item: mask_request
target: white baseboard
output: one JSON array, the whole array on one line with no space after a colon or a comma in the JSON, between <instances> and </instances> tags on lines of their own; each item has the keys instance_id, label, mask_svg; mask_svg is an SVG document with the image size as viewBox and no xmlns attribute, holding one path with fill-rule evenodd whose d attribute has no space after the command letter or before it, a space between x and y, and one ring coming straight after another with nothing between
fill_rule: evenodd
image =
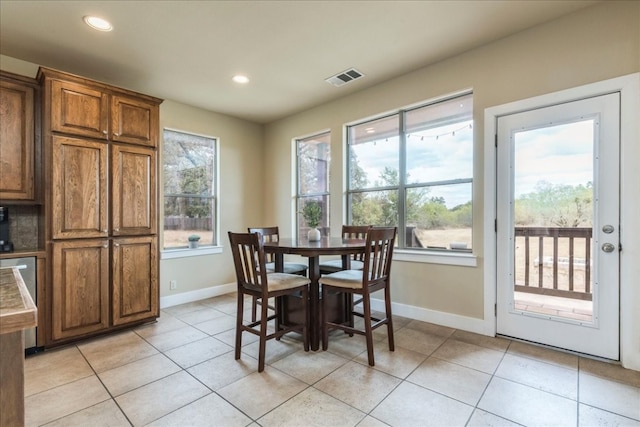
<instances>
[{"instance_id":1,"label":"white baseboard","mask_svg":"<svg viewBox=\"0 0 640 427\"><path fill-rule=\"evenodd\" d=\"M160 298L160 307L161 309L177 305L201 300L226 294L237 291L236 290L237 283L232 283L180 293L178 294L165 296Z\"/></svg>"},{"instance_id":2,"label":"white baseboard","mask_svg":"<svg viewBox=\"0 0 640 427\"><path fill-rule=\"evenodd\" d=\"M491 323L481 319L474 318L443 312L397 303L392 303L392 308L393 314L415 320L423 321L479 334L490 336L495 336L495 330ZM236 283L231 283L222 285L166 296L160 298L160 305L161 309L177 305L201 300L226 294L231 293L236 291ZM384 301L377 299L372 299L372 309L379 311L384 311Z\"/></svg>"},{"instance_id":3,"label":"white baseboard","mask_svg":"<svg viewBox=\"0 0 640 427\"><path fill-rule=\"evenodd\" d=\"M404 317L415 320L418 320L435 324L489 336L495 336L495 330L491 324L482 319L474 318L443 312L397 303L392 303L392 311L393 315ZM384 312L384 301L379 299L372 299L372 309Z\"/></svg>"}]
</instances>

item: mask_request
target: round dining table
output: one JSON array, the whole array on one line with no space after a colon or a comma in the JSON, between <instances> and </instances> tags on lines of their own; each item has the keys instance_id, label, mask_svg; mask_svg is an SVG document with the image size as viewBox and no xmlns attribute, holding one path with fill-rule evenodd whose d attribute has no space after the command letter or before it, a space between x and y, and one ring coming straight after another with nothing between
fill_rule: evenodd
<instances>
[{"instance_id":1,"label":"round dining table","mask_svg":"<svg viewBox=\"0 0 640 427\"><path fill-rule=\"evenodd\" d=\"M297 255L308 258L310 286L309 293L309 334L311 350L318 350L321 336L320 301L319 281L320 277L320 256L341 256L344 270L349 268L352 255L365 252L365 239L346 239L339 237L323 237L318 241L309 241L306 237L301 238L282 238L276 242L264 242L264 252L275 254L275 271L283 272L284 254ZM294 316L288 316L294 313L299 306L292 300L285 298L279 306L279 321L285 324ZM343 301L338 301L335 305L339 317L349 316L350 305Z\"/></svg>"}]
</instances>

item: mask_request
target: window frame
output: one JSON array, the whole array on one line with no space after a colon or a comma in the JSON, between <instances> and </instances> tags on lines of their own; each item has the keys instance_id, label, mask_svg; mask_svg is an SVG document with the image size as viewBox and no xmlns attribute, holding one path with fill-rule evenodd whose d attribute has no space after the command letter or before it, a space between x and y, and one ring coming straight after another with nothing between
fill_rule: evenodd
<instances>
[{"instance_id":1,"label":"window frame","mask_svg":"<svg viewBox=\"0 0 640 427\"><path fill-rule=\"evenodd\" d=\"M222 248L220 245L220 210L219 189L220 181L219 176L220 142L220 138L216 136L189 131L168 127L163 127L162 130L162 175L161 188L162 196L161 200L162 206L162 225L160 229L162 236L161 259L171 259L211 254L222 253ZM213 160L212 171L213 182L211 186L211 195L207 197L212 202L212 243L205 245L201 244L198 248L192 249L186 246L165 247L164 237L165 233L165 211L164 206L165 202L164 165L164 161L166 157L165 142L164 136L167 131L180 134L184 134L208 139L213 141Z\"/></svg>"},{"instance_id":2,"label":"window frame","mask_svg":"<svg viewBox=\"0 0 640 427\"><path fill-rule=\"evenodd\" d=\"M401 261L477 267L476 245L473 244L474 228L472 219L471 232L472 248L467 251L444 249L407 247L405 234L406 226L405 203L407 190L414 188L428 188L442 185L465 184L471 184L471 206L473 216L475 202L474 191L476 177L475 172L475 155L472 155L471 163L472 169L470 178L459 178L436 181L408 183L406 175L407 162L406 155L408 134L405 121L406 114L414 110L443 102L470 95L473 102L474 93L471 88L406 106L345 124L343 128L344 139L345 177L345 213L348 223L352 223L352 206L349 199L353 194L374 192L387 190L398 191L398 232L397 246L394 250L394 259ZM398 172L399 182L398 186L371 187L351 189L351 178L352 168L350 151L351 145L350 128L362 125L397 115L399 128L398 133L399 146L398 151ZM472 134L472 150L475 150L476 140ZM472 108L471 119L473 125L475 112Z\"/></svg>"},{"instance_id":3,"label":"window frame","mask_svg":"<svg viewBox=\"0 0 640 427\"><path fill-rule=\"evenodd\" d=\"M330 228L330 192L331 146L331 129L323 130L299 137L293 138L293 146L295 157L295 183L294 218L295 218L294 225L295 236L299 239L302 225L300 210L300 204L302 199L312 199L325 198L326 201L325 206L329 208L323 212L323 216L326 220L326 224L320 228L324 228L322 235L328 235ZM317 192L301 193L301 177L300 173L301 161L299 143L306 141L313 140L327 138L328 154L328 158L326 167L327 175L325 191Z\"/></svg>"}]
</instances>

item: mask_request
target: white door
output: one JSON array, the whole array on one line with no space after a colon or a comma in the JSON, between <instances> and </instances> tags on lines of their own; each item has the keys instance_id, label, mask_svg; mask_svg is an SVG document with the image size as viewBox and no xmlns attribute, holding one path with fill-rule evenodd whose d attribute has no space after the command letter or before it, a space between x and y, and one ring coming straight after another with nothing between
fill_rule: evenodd
<instances>
[{"instance_id":1,"label":"white door","mask_svg":"<svg viewBox=\"0 0 640 427\"><path fill-rule=\"evenodd\" d=\"M618 92L581 100L543 107L499 117L497 123L497 328L499 334L615 360L619 359L619 211L620 96Z\"/></svg>"}]
</instances>

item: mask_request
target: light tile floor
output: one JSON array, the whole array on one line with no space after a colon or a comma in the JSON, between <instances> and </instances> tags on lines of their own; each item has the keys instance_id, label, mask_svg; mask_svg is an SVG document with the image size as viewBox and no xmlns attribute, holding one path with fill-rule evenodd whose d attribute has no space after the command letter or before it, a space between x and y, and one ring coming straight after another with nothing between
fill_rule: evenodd
<instances>
[{"instance_id":1,"label":"light tile floor","mask_svg":"<svg viewBox=\"0 0 640 427\"><path fill-rule=\"evenodd\" d=\"M337 333L331 335L328 351L304 352L298 335L267 342L267 367L263 373L257 373L257 339L244 333L242 360L236 361L233 356L235 295L228 295L164 309L157 323L29 356L25 364L26 425L31 426L334 426L486 426L493 425L564 426L640 426L640 372L625 370L619 366L500 338L492 338L423 322L400 318L395 319L396 352L388 352L385 327L376 331L375 368L368 367L364 338Z\"/></svg>"}]
</instances>

